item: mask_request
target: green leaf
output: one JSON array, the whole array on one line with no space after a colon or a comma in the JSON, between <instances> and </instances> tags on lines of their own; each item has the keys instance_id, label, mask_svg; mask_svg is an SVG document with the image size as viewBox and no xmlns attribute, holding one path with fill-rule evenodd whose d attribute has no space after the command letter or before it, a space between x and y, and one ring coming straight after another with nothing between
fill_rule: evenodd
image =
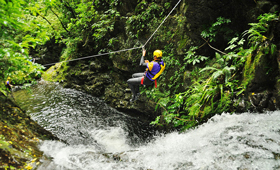
<instances>
[{"instance_id":1,"label":"green leaf","mask_svg":"<svg viewBox=\"0 0 280 170\"><path fill-rule=\"evenodd\" d=\"M206 66L208 67L206 67L199 71L202 72L210 70L219 70L217 68Z\"/></svg>"},{"instance_id":2,"label":"green leaf","mask_svg":"<svg viewBox=\"0 0 280 170\"><path fill-rule=\"evenodd\" d=\"M237 37L233 38L232 39L229 43L230 44L232 44L236 42L239 38Z\"/></svg>"},{"instance_id":3,"label":"green leaf","mask_svg":"<svg viewBox=\"0 0 280 170\"><path fill-rule=\"evenodd\" d=\"M168 103L170 100L170 98L168 97L164 98L161 98L158 102L158 104L160 104L164 107L166 107Z\"/></svg>"}]
</instances>

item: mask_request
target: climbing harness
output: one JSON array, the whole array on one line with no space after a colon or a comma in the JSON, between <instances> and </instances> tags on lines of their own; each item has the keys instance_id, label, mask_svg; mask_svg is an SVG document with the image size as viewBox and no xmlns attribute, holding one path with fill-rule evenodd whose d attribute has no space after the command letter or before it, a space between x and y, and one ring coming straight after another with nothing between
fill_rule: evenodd
<instances>
[{"instance_id":1,"label":"climbing harness","mask_svg":"<svg viewBox=\"0 0 280 170\"><path fill-rule=\"evenodd\" d=\"M144 85L144 81L145 77L144 75L141 79L141 85ZM155 83L155 88L157 88L157 80L155 78L154 85Z\"/></svg>"},{"instance_id":2,"label":"climbing harness","mask_svg":"<svg viewBox=\"0 0 280 170\"><path fill-rule=\"evenodd\" d=\"M155 75L149 70L148 69L149 74L151 74L153 76L152 79L155 80L161 75L165 68L165 63L161 64L159 61L158 63L160 66L160 71L156 74Z\"/></svg>"},{"instance_id":3,"label":"climbing harness","mask_svg":"<svg viewBox=\"0 0 280 170\"><path fill-rule=\"evenodd\" d=\"M165 67L165 63L161 64L159 61L158 63L160 66L161 67L158 73L154 74L153 74L148 68L144 74L146 75L142 77L141 80L141 85L144 85L144 79L146 78L153 82L154 82L155 86L156 89L157 87L157 79L162 72L164 71ZM151 74L149 75L154 77L151 77L151 79L147 77L147 74Z\"/></svg>"},{"instance_id":4,"label":"climbing harness","mask_svg":"<svg viewBox=\"0 0 280 170\"><path fill-rule=\"evenodd\" d=\"M158 30L166 20L171 14L174 10L179 4L182 1L180 0L178 2L169 13L161 23L150 37L143 46L139 47L136 47L122 50L116 51L100 54L89 56L78 58L70 60L58 62L46 64L42 66L44 66L53 65L59 63L74 61L79 60L90 58L106 55L107 55L120 52L128 51L141 48L142 48L143 50L146 45L151 39Z\"/></svg>"}]
</instances>

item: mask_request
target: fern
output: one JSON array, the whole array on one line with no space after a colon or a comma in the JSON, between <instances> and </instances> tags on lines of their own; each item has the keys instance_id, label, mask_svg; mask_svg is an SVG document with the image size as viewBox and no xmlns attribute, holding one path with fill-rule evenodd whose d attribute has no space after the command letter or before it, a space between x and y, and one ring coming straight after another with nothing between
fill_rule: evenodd
<instances>
[{"instance_id":1,"label":"fern","mask_svg":"<svg viewBox=\"0 0 280 170\"><path fill-rule=\"evenodd\" d=\"M243 36L249 35L248 36L250 46L251 45L255 47L259 45L259 44L267 39L267 37L263 34L267 32L270 27L268 26L270 26L269 22L270 22L278 20L278 16L276 14L266 13L262 15L261 15L258 17L259 21L258 23L250 23L248 24L252 27L248 30L244 31Z\"/></svg>"},{"instance_id":2,"label":"fern","mask_svg":"<svg viewBox=\"0 0 280 170\"><path fill-rule=\"evenodd\" d=\"M188 54L184 57L184 61L185 61L189 64L190 64L194 65L199 63L203 61L205 61L209 58L204 56L198 55L196 55L196 51L198 48L196 45L195 47L193 46L191 47L190 47L188 51L185 53Z\"/></svg>"},{"instance_id":3,"label":"fern","mask_svg":"<svg viewBox=\"0 0 280 170\"><path fill-rule=\"evenodd\" d=\"M215 41L215 38L218 33L225 33L230 32L228 28L224 26L227 24L231 22L231 20L230 19L226 19L222 17L218 17L216 22L212 23L212 25L208 28L203 31L202 30L201 36L206 39L209 39L209 42Z\"/></svg>"},{"instance_id":4,"label":"fern","mask_svg":"<svg viewBox=\"0 0 280 170\"><path fill-rule=\"evenodd\" d=\"M234 37L229 41L229 45L225 50L230 52L226 55L223 55L216 53L213 65L207 62L205 63L209 65L201 69L195 67L194 72L190 74L192 77L193 83L189 86L187 90L180 93L175 94L171 92L169 96L165 96L158 100L158 104L164 109L163 115L165 123L172 124L176 127L179 127L183 130L190 128L202 122L211 116L226 111L231 111L232 109L231 93L228 91L235 92L237 96L243 93L246 89L244 84L242 85L240 81L235 79L235 71L243 68L246 60L261 44L264 48L264 53L268 53L275 54L277 47L273 44L269 44L271 39L267 34L270 27L269 22L276 20L277 16L273 14L265 14L259 17L259 23L250 23L251 28L243 33L243 37ZM196 65L196 64L208 59L208 57L200 56L197 52L198 47L190 47L188 51L185 53L184 60L186 64ZM210 42L214 40L219 28L219 32L222 25L230 22L219 18L216 23L213 23L209 29L202 32L201 34L204 38L208 38ZM175 88L178 89L178 86L172 81L179 80L179 75L187 68L184 64L175 65L176 60L170 58L172 65L174 75L171 76L171 81L169 89ZM249 48L247 50L243 47L245 44L245 34L248 39ZM161 125L159 116L154 123ZM180 70L176 69L180 65ZM199 78L196 77L200 74Z\"/></svg>"}]
</instances>

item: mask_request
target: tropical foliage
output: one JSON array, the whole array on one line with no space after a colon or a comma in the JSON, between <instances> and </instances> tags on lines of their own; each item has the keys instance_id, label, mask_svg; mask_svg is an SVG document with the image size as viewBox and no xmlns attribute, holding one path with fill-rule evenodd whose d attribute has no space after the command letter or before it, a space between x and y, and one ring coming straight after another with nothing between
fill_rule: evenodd
<instances>
[{"instance_id":1,"label":"tropical foliage","mask_svg":"<svg viewBox=\"0 0 280 170\"><path fill-rule=\"evenodd\" d=\"M182 75L186 74L186 68L191 64L195 67L189 75L192 81L191 85L187 86L185 91L180 90L178 85L173 84L166 86L164 83L162 86L167 89L164 95L159 95L160 91L156 90L151 94L147 92L149 96L155 100L157 104L157 109L161 108L163 113L151 124L160 125L173 124L174 126L184 130L192 127L205 121L212 116L224 112L231 112L235 111L233 97L236 96L243 95L249 81L241 81L243 75L244 80L253 73L249 70L252 56L264 53L274 55L277 46L272 43L273 36L269 34L269 27L273 22L277 22L280 18L275 14L264 14L259 17L259 22L248 24L252 27L243 33L243 36L235 37L229 41L229 46L225 49L227 53L217 50L215 59L213 58L196 55L195 52L199 47L192 47L186 52L185 61L184 63L180 62L174 58L172 53L166 54L174 60L176 60L169 63L171 68L179 68L170 79L171 83L174 77L181 77L176 80L178 84L184 83L179 80L183 80ZM215 34L218 34L217 30L224 30L212 28L217 26L222 27L220 22L229 23L229 20L218 18L220 24L214 23L209 29L202 32L202 36L211 41L215 41ZM203 61L205 67L194 66ZM247 35L248 44L245 44L245 38ZM246 73L239 75L242 70ZM175 94L169 91L176 92ZM161 96L159 97L152 97L153 96Z\"/></svg>"},{"instance_id":2,"label":"tropical foliage","mask_svg":"<svg viewBox=\"0 0 280 170\"><path fill-rule=\"evenodd\" d=\"M45 32L42 28L39 23L34 21L28 13L30 12L25 8L29 5L24 1L17 0L13 1L1 1L0 6L0 28L1 26L0 35L0 42L1 46L0 51L0 81L4 82L8 76L12 78L12 83L21 84L32 81L36 78L40 77L43 67L30 61L32 59L29 55L29 48L34 48L38 44L43 43L49 39ZM3 83L1 83L0 89L3 93L5 89Z\"/></svg>"},{"instance_id":3,"label":"tropical foliage","mask_svg":"<svg viewBox=\"0 0 280 170\"><path fill-rule=\"evenodd\" d=\"M266 13L258 17L259 22L249 24L250 28L241 34L233 32L229 26L232 20L218 16L216 21L209 23L201 33L202 41L200 46L190 45L190 38L184 34L188 28L186 16L180 14L170 17L157 33L148 49L163 48L165 59L168 63L160 79L160 88L142 89L149 99L155 102L156 110L160 110L163 114L151 123L157 125L170 125L182 130L186 130L204 122L212 116L224 112L231 112L235 111L234 97L243 95L247 88L248 84L253 77L253 72L261 58L274 56L277 50L274 40L275 38L271 30L279 20L277 13ZM118 0L85 0L81 1L75 0L70 1L64 0L0 0L0 82L0 92L7 95L7 90L3 84L8 77L12 77L12 84L34 83L36 79L41 77L44 67L31 61L30 51L51 40L66 47L59 56L61 61L82 57L86 55L119 50L121 45L127 47L143 45L147 38L159 25L172 7L172 3L164 1L159 2L141 1L131 1L134 7L123 8L125 2ZM9 114L2 114L7 112L6 106L1 107L1 122L0 149L4 154L0 155L3 159L9 155L5 164L0 164L1 168L10 169L22 168L31 169L39 162L36 157L43 154L34 148L28 148L21 141L35 146L38 142L37 135L33 134L31 130L23 128L31 124L28 117L20 111L16 113L13 107L9 105ZM217 37L222 35L228 42L228 46L225 50L214 48L211 43L216 43ZM63 73L69 71L70 66L64 63L56 66L58 72ZM214 51L212 56L201 53L207 45ZM134 61L140 59L129 54L127 59ZM32 140L25 140L24 136L31 136ZM14 160L21 160L25 162L17 164ZM104 57L104 63L108 62L109 57ZM57 77L62 80L65 76L61 75ZM6 97L1 95L4 101Z\"/></svg>"},{"instance_id":4,"label":"tropical foliage","mask_svg":"<svg viewBox=\"0 0 280 170\"><path fill-rule=\"evenodd\" d=\"M232 31L229 26L232 20L221 17L211 23L200 33L204 42L200 46L187 46L188 38L184 36L183 30L186 17L179 15L167 21L171 25L176 22L176 27L171 29L167 26L162 26L158 33L160 36L155 36L151 48L155 46L163 48L165 58L168 62L166 70L161 77L161 88L145 90L145 94L158 104L157 109L162 108L165 124L171 124L182 129L186 129L204 121L212 115L226 111L233 111L231 100L233 95L240 95L246 90L252 71L250 62L255 53L274 54L276 50L276 45L272 43L274 38L270 31L271 26L280 19L278 15L269 13L259 16L259 22L249 24L251 27L241 35ZM82 57L86 55L119 50L121 40L125 44L139 46L143 44L143 39L147 41L147 33L155 30L172 6L170 2L155 3L157 2L139 1L135 2L134 14L120 15L127 12L118 9L125 4L120 0L71 1L47 0L35 1L31 0L27 2L19 0L8 1L0 0L0 27L0 44L4 47L0 49L0 78L3 83L7 77L11 77L14 84L20 84L31 82L40 77L43 67L30 61L29 50L51 39L55 39L56 43L64 44L66 47L60 55L60 60L67 60ZM213 48L210 44L215 42L218 35L222 35L228 40L229 45L224 51ZM200 50L209 45L216 53L212 56L201 55ZM61 72L67 72L66 63L59 66ZM4 83L0 84L0 91L5 92ZM160 117L152 124L160 124ZM133 61L139 58L128 56ZM178 50L183 55L177 56ZM247 79L241 81L243 75ZM178 42L173 41L177 36ZM121 23L126 26L120 28ZM240 70L244 70L242 75Z\"/></svg>"}]
</instances>

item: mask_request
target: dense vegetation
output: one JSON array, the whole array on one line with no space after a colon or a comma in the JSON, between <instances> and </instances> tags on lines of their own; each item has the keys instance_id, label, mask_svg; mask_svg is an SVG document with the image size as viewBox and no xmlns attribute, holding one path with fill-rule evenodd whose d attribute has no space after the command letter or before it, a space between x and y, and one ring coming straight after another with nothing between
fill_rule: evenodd
<instances>
[{"instance_id":1,"label":"dense vegetation","mask_svg":"<svg viewBox=\"0 0 280 170\"><path fill-rule=\"evenodd\" d=\"M255 23L245 23L249 26L247 30L237 31L231 23L231 17L220 16L203 24L203 29L191 30L186 15L189 6L182 2L178 10L173 13L160 28L157 33L146 46L148 53L158 48L163 50L164 60L168 63L165 71L160 78L159 88L143 88L142 92L150 101L155 102L154 106L162 111L162 115L157 117L152 123L158 125L171 125L182 130L190 128L204 122L214 115L224 112L236 112L240 111L239 105L245 97L253 94L256 89L252 87L252 82L256 76L256 70L261 68L266 80L271 80L273 86L277 83L278 67L277 58L279 47L279 12L261 12ZM64 61L81 57L135 47L141 47L156 29L177 2L139 0L134 2L129 1L109 0L80 1L54 0L25 1L19 0L0 0L0 69L0 81L4 82L8 77L12 77L12 84L35 83L41 76L45 67L29 60L33 58L42 58L46 46L59 47L55 55L49 56L52 62ZM135 71L140 56L141 50L127 51L121 55L115 54L98 58L99 62L109 64L104 70L109 70L113 75L116 70L124 74L123 79L127 79L130 74ZM23 146L12 144L8 133L19 133L17 141L21 139L22 134L30 135L37 139L35 134L25 130L17 131L13 129L22 128L22 123L15 125L2 116L1 120L0 149L7 154L11 153L22 147L27 153L34 154ZM49 79L57 81L68 80L70 74L76 75L85 74L79 69L84 65L94 65L95 59L88 59L86 62L82 61L71 64L66 62L57 64ZM0 89L3 99L8 95L8 91L1 82ZM5 168L16 165L8 158L9 163L5 164ZM193 36L200 39L191 38L190 34L195 34L199 30L201 34ZM10 116L11 120L16 119L12 116L23 118L16 113ZM20 163L20 167L28 166L28 164ZM1 115L6 113L3 105ZM35 159L28 155L25 159ZM53 74L59 73L54 79ZM257 92L265 91L266 87ZM40 63L47 64L48 60ZM81 81L87 81L86 77ZM258 7L258 2L254 1Z\"/></svg>"},{"instance_id":2,"label":"dense vegetation","mask_svg":"<svg viewBox=\"0 0 280 170\"><path fill-rule=\"evenodd\" d=\"M193 126L217 113L237 111L231 100L243 94L253 77L252 59L264 55L271 57L275 56L277 48L274 42L274 26L279 20L279 13L264 13L258 17L258 23L250 23L250 28L242 33L234 32L229 25L231 20L220 16L201 31L202 43L192 47L190 38L184 35L186 17L181 14L165 21L169 23L161 27L157 35L153 39L151 45L147 46L148 50L153 49L157 47L163 49L165 58L168 62L168 66L160 81L163 82L158 89L150 89L145 91L146 95L157 103L159 107L163 108L163 115L165 122L186 129ZM133 3L105 0L107 1L69 1L58 0L30 1L26 2L17 0L11 1L1 0L1 37L0 41L3 48L0 49L1 81L5 81L7 77L11 77L14 84L30 83L40 76L44 67L38 64L30 62L30 51L40 47L48 41L55 41L55 43L65 45L58 60L66 60L85 56L91 54L103 53L130 47L139 47L143 44L172 8L175 2L157 2L140 1ZM213 47L211 43L216 41L217 34L223 34L228 43L228 47L224 50ZM116 59L117 55L110 55L111 59L135 62L140 58L129 55L126 59L120 58ZM200 50L210 46L215 55L206 55ZM62 73L68 69L67 62L58 66ZM6 94L4 86L1 82L0 91ZM65 79L64 74L60 74L57 78L60 80ZM160 116L152 123L159 124ZM170 24L176 24L171 30ZM122 23L125 27L119 27ZM192 82L186 82L186 78Z\"/></svg>"},{"instance_id":3,"label":"dense vegetation","mask_svg":"<svg viewBox=\"0 0 280 170\"><path fill-rule=\"evenodd\" d=\"M169 80L175 84L165 84L168 90L163 93L157 90L151 92L147 91L151 98L155 99L160 107L164 109L163 115L164 119L167 124L172 124L176 127L180 127L184 130L203 122L212 116L224 112L234 112L238 111L238 105L248 87L248 85L253 78L254 71L260 61L261 56L273 60L276 55L276 46L273 42L274 35L270 34L273 28L274 23L279 21L279 15L270 13L266 13L258 17L259 23L250 23L250 29L245 31L240 35L235 36L228 42L229 46L223 52L213 47L209 43L208 45L216 51L215 58L207 57L196 54L196 50L201 47L191 47L186 53L184 59L185 63L181 64L177 61L169 63L169 68L180 67ZM225 24L231 22L228 19L218 18L217 22L213 23L211 27L201 33L201 35L207 43L215 40L215 36L218 32L217 30L222 31ZM191 63L194 67L191 73L187 73L192 82L183 92L179 90L180 85L180 79L183 79L186 68ZM161 116L159 116L152 124L160 124L160 120ZM268 77L268 72L275 71L273 67L266 67ZM195 66L204 61L203 67ZM171 62L174 57L167 54ZM254 56L255 62L251 61ZM234 102L232 99L239 98Z\"/></svg>"},{"instance_id":4,"label":"dense vegetation","mask_svg":"<svg viewBox=\"0 0 280 170\"><path fill-rule=\"evenodd\" d=\"M214 115L224 112L239 112L239 104L244 97L248 95L251 81L255 78L256 68L261 66L268 77L275 77L279 66L272 66L276 60L278 48L277 40L279 36L276 32L280 17L278 12L272 13L264 13L258 17L255 23L248 23L248 29L238 32L230 27L231 19L224 17L217 17L215 21L209 21L200 32L201 41L195 41L185 34L188 26L185 14L187 7L181 6L181 11L172 14L146 47L148 51L158 48L162 49L164 53L164 60L168 63L166 70L160 78L160 88L149 87L142 90L143 94L155 103L156 109L161 109L162 115L157 117L152 123L158 125L170 125L184 130L202 123ZM41 52L46 43L53 42L53 46L63 45L55 61L64 61L95 54L142 46L155 30L172 8L176 2L167 2L163 1L157 2L144 1L130 2L115 0L75 1L53 0L28 1L14 0L10 1L0 0L0 42L1 46L0 53L0 80L4 82L8 77L12 77L12 84L35 83L43 72L44 66L34 63L29 59L41 57ZM111 60L113 64L109 67L115 67L119 70L131 73L135 68L128 69L128 64L136 66L140 57L133 55L129 51L120 56L116 54L102 57L100 60L105 63ZM71 71L77 73L75 69L70 69L77 63L69 64L65 62L55 66L59 74L55 80L66 80L67 72ZM0 150L9 150L10 145L4 132L0 137ZM2 129L6 132L18 125L10 125L1 118ZM213 46L217 40L221 41L222 34L222 41L228 43L226 48ZM8 92L2 82L0 88L1 93L7 96ZM141 53L140 50L133 50L133 53ZM115 69L110 68L112 73Z\"/></svg>"},{"instance_id":5,"label":"dense vegetation","mask_svg":"<svg viewBox=\"0 0 280 170\"><path fill-rule=\"evenodd\" d=\"M41 44L48 40L48 36L47 36L45 31L43 31L39 23L38 24L30 14L29 16L30 11L28 9L28 3L24 1L8 1L2 0L0 4L0 28L1 26L0 35L0 42L1 46L0 53L0 81L1 79L0 91L5 94L4 82L8 77L12 77L12 84L18 84L29 83L35 78L39 78L41 74L43 68L40 64L33 63L29 60L33 59L29 56L29 48L34 48L37 44Z\"/></svg>"}]
</instances>

